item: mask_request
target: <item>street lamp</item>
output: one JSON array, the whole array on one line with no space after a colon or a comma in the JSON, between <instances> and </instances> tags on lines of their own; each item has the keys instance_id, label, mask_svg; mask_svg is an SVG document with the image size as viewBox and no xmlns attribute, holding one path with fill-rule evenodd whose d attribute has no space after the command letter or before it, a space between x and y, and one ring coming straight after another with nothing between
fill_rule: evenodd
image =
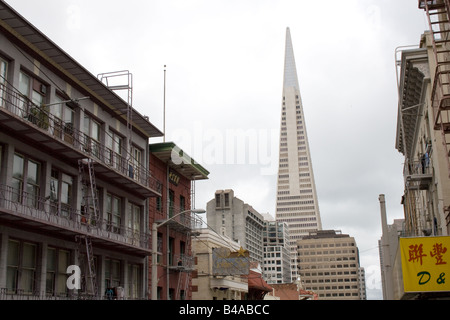
<instances>
[{"instance_id":1,"label":"street lamp","mask_svg":"<svg viewBox=\"0 0 450 320\"><path fill-rule=\"evenodd\" d=\"M152 261L151 292L151 300L157 300L157 280L158 282L157 273L157 229L165 224L171 220L182 214L190 212L200 214L207 212L203 209L191 209L189 210L185 210L160 223L153 222L152 225Z\"/></svg>"}]
</instances>

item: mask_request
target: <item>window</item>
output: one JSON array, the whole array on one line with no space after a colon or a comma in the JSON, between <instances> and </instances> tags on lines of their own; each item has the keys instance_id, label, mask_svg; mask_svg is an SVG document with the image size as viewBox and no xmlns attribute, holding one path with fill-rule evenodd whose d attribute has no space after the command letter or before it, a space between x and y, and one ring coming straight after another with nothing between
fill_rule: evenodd
<instances>
[{"instance_id":1,"label":"window","mask_svg":"<svg viewBox=\"0 0 450 320\"><path fill-rule=\"evenodd\" d=\"M85 113L84 118L84 128L83 126L85 141L85 150L98 158L100 157L100 131L101 127L99 122L95 121L92 117Z\"/></svg>"},{"instance_id":2,"label":"window","mask_svg":"<svg viewBox=\"0 0 450 320\"><path fill-rule=\"evenodd\" d=\"M32 294L35 288L36 270L36 245L31 243L22 242L15 240L9 240L8 243L7 266L7 277L6 281L7 291L10 293L15 293L22 292L25 294Z\"/></svg>"},{"instance_id":3,"label":"window","mask_svg":"<svg viewBox=\"0 0 450 320\"><path fill-rule=\"evenodd\" d=\"M38 199L40 192L40 163L15 153L13 163L13 175L12 179L13 197L14 201L25 204L29 206L37 208L38 204Z\"/></svg>"},{"instance_id":4,"label":"window","mask_svg":"<svg viewBox=\"0 0 450 320\"><path fill-rule=\"evenodd\" d=\"M121 284L120 280L121 276L121 264L120 260L105 259L105 288L112 288L120 286Z\"/></svg>"},{"instance_id":5,"label":"window","mask_svg":"<svg viewBox=\"0 0 450 320\"><path fill-rule=\"evenodd\" d=\"M174 204L175 198L174 192L173 190L169 190L169 218L173 216L173 215L177 213L178 212L174 212L174 210L175 202Z\"/></svg>"},{"instance_id":6,"label":"window","mask_svg":"<svg viewBox=\"0 0 450 320\"><path fill-rule=\"evenodd\" d=\"M47 88L45 84L21 71L19 75L19 92L24 96L28 98L32 102L30 103L24 99L19 105L19 110L16 110L16 113L21 116L28 119L31 122L39 126L39 127L47 129L49 127L48 108L44 106L46 96Z\"/></svg>"},{"instance_id":7,"label":"window","mask_svg":"<svg viewBox=\"0 0 450 320\"><path fill-rule=\"evenodd\" d=\"M141 171L142 155L142 151L138 148L134 146L132 148L132 160L130 164L129 165L129 173L130 177L134 179L139 181L141 177L140 173Z\"/></svg>"},{"instance_id":8,"label":"window","mask_svg":"<svg viewBox=\"0 0 450 320\"><path fill-rule=\"evenodd\" d=\"M162 198L163 197L159 196L157 197L156 198L156 208L157 212L162 212Z\"/></svg>"},{"instance_id":9,"label":"window","mask_svg":"<svg viewBox=\"0 0 450 320\"><path fill-rule=\"evenodd\" d=\"M225 207L229 207L230 206L229 199L229 193L225 193L224 196L224 205Z\"/></svg>"},{"instance_id":10,"label":"window","mask_svg":"<svg viewBox=\"0 0 450 320\"><path fill-rule=\"evenodd\" d=\"M50 130L53 135L69 143L73 144L74 113L74 110L63 101L63 98L56 94L56 103L50 104L49 112L53 116L51 121L53 122Z\"/></svg>"},{"instance_id":11,"label":"window","mask_svg":"<svg viewBox=\"0 0 450 320\"><path fill-rule=\"evenodd\" d=\"M50 188L50 193L51 209L54 211L52 212L60 215L64 217L69 217L71 209L72 199L72 192L73 178L67 174L63 173L56 169L51 169Z\"/></svg>"},{"instance_id":12,"label":"window","mask_svg":"<svg viewBox=\"0 0 450 320\"><path fill-rule=\"evenodd\" d=\"M122 159L123 137L119 135L113 131L112 131L106 136L107 156L107 163L113 167L119 170L122 168Z\"/></svg>"},{"instance_id":13,"label":"window","mask_svg":"<svg viewBox=\"0 0 450 320\"><path fill-rule=\"evenodd\" d=\"M220 203L220 194L217 194L215 195L216 207L220 207L221 206Z\"/></svg>"},{"instance_id":14,"label":"window","mask_svg":"<svg viewBox=\"0 0 450 320\"><path fill-rule=\"evenodd\" d=\"M7 62L1 58L0 59L0 106L4 106L4 102L6 91L6 90L7 70L8 66Z\"/></svg>"},{"instance_id":15,"label":"window","mask_svg":"<svg viewBox=\"0 0 450 320\"><path fill-rule=\"evenodd\" d=\"M140 237L140 216L141 210L140 206L136 205L132 203L128 203L128 228L131 230L132 234L132 243L134 244L139 243Z\"/></svg>"},{"instance_id":16,"label":"window","mask_svg":"<svg viewBox=\"0 0 450 320\"><path fill-rule=\"evenodd\" d=\"M185 205L185 197L181 195L180 196L180 212L181 212L186 210Z\"/></svg>"},{"instance_id":17,"label":"window","mask_svg":"<svg viewBox=\"0 0 450 320\"><path fill-rule=\"evenodd\" d=\"M66 283L68 276L66 272L67 268L70 264L70 252L66 250L61 250L54 248L49 247L47 250L47 263L46 286L46 294L57 295L65 294L68 292Z\"/></svg>"},{"instance_id":18,"label":"window","mask_svg":"<svg viewBox=\"0 0 450 320\"><path fill-rule=\"evenodd\" d=\"M131 299L135 299L139 298L139 294L140 284L139 286L140 281L139 281L141 273L140 270L140 266L138 265L132 264L128 264L128 298Z\"/></svg>"},{"instance_id":19,"label":"window","mask_svg":"<svg viewBox=\"0 0 450 320\"><path fill-rule=\"evenodd\" d=\"M119 197L109 194L107 194L107 220L108 230L113 232L116 233L120 233L121 221L121 200Z\"/></svg>"}]
</instances>

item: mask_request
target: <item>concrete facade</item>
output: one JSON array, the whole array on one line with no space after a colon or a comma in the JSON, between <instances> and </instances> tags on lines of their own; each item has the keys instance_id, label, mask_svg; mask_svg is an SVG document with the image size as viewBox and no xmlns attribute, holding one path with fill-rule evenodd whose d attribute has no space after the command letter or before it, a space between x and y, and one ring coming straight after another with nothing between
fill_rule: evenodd
<instances>
[{"instance_id":1,"label":"concrete facade","mask_svg":"<svg viewBox=\"0 0 450 320\"><path fill-rule=\"evenodd\" d=\"M207 203L207 219L209 227L221 234L225 234L235 241L239 242L243 248L249 251L251 260L259 262L262 265L264 261L263 254L264 253L263 244L264 217L251 206L235 196L233 190L216 190L214 198Z\"/></svg>"}]
</instances>

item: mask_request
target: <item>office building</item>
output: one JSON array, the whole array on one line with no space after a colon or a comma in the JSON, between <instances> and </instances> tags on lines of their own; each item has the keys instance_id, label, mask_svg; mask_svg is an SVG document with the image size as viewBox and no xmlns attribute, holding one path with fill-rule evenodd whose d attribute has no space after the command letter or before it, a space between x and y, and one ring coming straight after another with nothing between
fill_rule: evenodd
<instances>
[{"instance_id":1,"label":"office building","mask_svg":"<svg viewBox=\"0 0 450 320\"><path fill-rule=\"evenodd\" d=\"M296 241L311 231L322 229L314 177L305 119L299 85L290 31L287 27L286 34L284 76L282 99L282 107L279 152L279 164L277 184L276 221L288 223L289 227L293 278L296 279Z\"/></svg>"},{"instance_id":2,"label":"office building","mask_svg":"<svg viewBox=\"0 0 450 320\"><path fill-rule=\"evenodd\" d=\"M318 294L320 300L360 300L360 269L358 249L354 238L335 230L318 230L320 231L311 232L298 241L298 269L300 280L305 290L312 291Z\"/></svg>"},{"instance_id":3,"label":"office building","mask_svg":"<svg viewBox=\"0 0 450 320\"><path fill-rule=\"evenodd\" d=\"M239 242L242 247L250 252L250 260L259 262L262 265L264 261L263 254L263 239L264 217L250 205L235 196L233 190L230 189L226 190L216 190L214 198L207 203L207 220L208 226L217 232L228 236L235 241Z\"/></svg>"},{"instance_id":4,"label":"office building","mask_svg":"<svg viewBox=\"0 0 450 320\"><path fill-rule=\"evenodd\" d=\"M264 221L264 231L263 235L264 247L264 265L263 270L264 276L268 284L272 284L291 283L292 281L291 261L290 257L289 236L289 229L287 223L283 222L279 222L272 219Z\"/></svg>"}]
</instances>

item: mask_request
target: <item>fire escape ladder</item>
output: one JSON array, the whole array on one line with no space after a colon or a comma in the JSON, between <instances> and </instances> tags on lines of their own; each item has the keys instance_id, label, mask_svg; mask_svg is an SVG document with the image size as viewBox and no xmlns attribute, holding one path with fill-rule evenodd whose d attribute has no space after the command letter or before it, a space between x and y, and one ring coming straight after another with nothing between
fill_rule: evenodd
<instances>
[{"instance_id":1,"label":"fire escape ladder","mask_svg":"<svg viewBox=\"0 0 450 320\"><path fill-rule=\"evenodd\" d=\"M419 0L419 7L425 10L432 37L432 46L436 64L435 74L432 91L432 107L434 115L434 130L440 130L443 141L444 150L446 157L449 178L450 176L450 4L448 0Z\"/></svg>"},{"instance_id":2,"label":"fire escape ladder","mask_svg":"<svg viewBox=\"0 0 450 320\"><path fill-rule=\"evenodd\" d=\"M86 159L82 160L79 160L79 173L82 184L84 190L83 195L83 217L86 219L81 223L85 223L88 231L90 231L92 227L98 227L100 215L94 169L94 161L91 159ZM82 275L82 285L84 282L84 287L87 293L87 282L86 278L88 274L89 276L90 283L94 297L98 298L98 288L96 276L95 260L93 252L91 237L87 235L80 235L75 237L78 244L78 256L80 263L85 269ZM87 270L84 261L84 257L81 249L83 241L85 248L87 261ZM84 168L86 163L88 170L88 178L86 178Z\"/></svg>"}]
</instances>

